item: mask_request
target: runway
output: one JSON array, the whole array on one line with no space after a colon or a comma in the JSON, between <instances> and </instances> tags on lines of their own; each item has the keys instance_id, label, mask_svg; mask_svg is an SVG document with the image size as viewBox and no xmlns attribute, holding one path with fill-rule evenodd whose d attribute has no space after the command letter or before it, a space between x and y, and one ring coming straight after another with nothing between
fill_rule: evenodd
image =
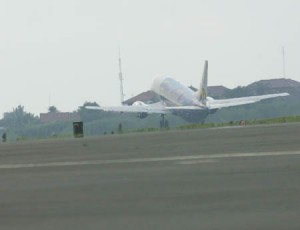
<instances>
[{"instance_id":1,"label":"runway","mask_svg":"<svg viewBox=\"0 0 300 230\"><path fill-rule=\"evenodd\" d=\"M300 229L300 124L281 125L197 130L187 130L107 136L95 138L38 141L0 144L0 229Z\"/></svg>"}]
</instances>

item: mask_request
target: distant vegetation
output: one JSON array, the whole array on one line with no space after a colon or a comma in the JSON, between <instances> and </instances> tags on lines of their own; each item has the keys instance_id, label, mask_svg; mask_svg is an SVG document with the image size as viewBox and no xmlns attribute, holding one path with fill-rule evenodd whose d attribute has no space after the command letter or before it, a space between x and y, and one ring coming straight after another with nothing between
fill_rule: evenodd
<instances>
[{"instance_id":1,"label":"distant vegetation","mask_svg":"<svg viewBox=\"0 0 300 230\"><path fill-rule=\"evenodd\" d=\"M122 133L139 132L155 132L160 131L159 126L160 115L150 115L144 119L140 119L132 114L124 114L106 113L99 111L82 111L82 107L78 112L81 113L84 124L84 135L88 136L111 135L112 133L116 134L119 132L118 127L121 122L122 124ZM208 128L230 126L236 126L240 125L241 120L245 121L246 125L282 123L295 122L300 122L300 116L288 116L276 117L276 114L272 113L264 114L264 105L258 105L250 105L243 108L233 108L237 111L224 111L220 110L218 114L213 114L205 124L190 124L175 116L170 115L168 118L170 126L170 129L189 129ZM40 122L38 118L29 113L24 112L23 107L19 105L13 112L9 113L1 120L0 125L1 126L7 127L8 139L11 141L18 140L54 138L69 137L73 136L72 122L68 121L64 121L44 124ZM265 116L268 118L261 119Z\"/></svg>"},{"instance_id":2,"label":"distant vegetation","mask_svg":"<svg viewBox=\"0 0 300 230\"><path fill-rule=\"evenodd\" d=\"M291 86L278 87L278 81L263 81L251 84L247 87L238 87L232 90L226 89L223 95L217 96L223 98L282 92L289 92L292 96L266 100L258 103L229 108L225 108L218 111L214 114L209 115L204 124L190 124L178 117L171 115L166 116L169 122L170 129L201 128L226 126L231 125L239 125L240 120L245 120L247 125L292 122L300 122L300 104L299 100L300 96L300 84L291 80L286 80ZM75 111L84 123L84 136L97 136L119 132L119 124L122 123L122 133L133 132L151 132L159 130L160 115L150 115L144 119L137 118L135 114L125 114L111 113L94 110L88 110L83 107L88 106L99 105L95 102L86 102ZM72 121L63 121L46 123L42 123L39 117L25 111L24 107L20 105L9 112L4 113L3 118L0 122L0 127L5 127L6 129L8 140L12 141L17 140L44 138L72 137ZM55 113L59 112L55 106L50 106L48 112ZM5 131L0 128L0 133ZM277 88L274 89L275 82ZM287 82L281 79L282 82Z\"/></svg>"}]
</instances>

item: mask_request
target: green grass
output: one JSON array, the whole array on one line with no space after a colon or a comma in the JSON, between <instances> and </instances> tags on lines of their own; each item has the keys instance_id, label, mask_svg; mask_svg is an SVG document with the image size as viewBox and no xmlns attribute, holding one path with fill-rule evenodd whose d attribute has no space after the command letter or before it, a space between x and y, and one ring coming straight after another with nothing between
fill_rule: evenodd
<instances>
[{"instance_id":1,"label":"green grass","mask_svg":"<svg viewBox=\"0 0 300 230\"><path fill-rule=\"evenodd\" d=\"M291 116L287 117L282 117L269 119L249 120L245 120L245 125L251 125L270 124L290 123L295 122L300 122L300 116ZM226 123L211 123L197 124L193 124L181 126L178 127L178 129L197 129L206 128L221 127L240 126L240 122L230 122Z\"/></svg>"}]
</instances>

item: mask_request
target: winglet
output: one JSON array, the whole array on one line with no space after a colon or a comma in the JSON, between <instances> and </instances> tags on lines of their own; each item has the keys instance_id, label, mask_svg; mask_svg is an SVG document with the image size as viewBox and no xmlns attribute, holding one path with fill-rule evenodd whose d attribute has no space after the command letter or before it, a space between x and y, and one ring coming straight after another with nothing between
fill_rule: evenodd
<instances>
[{"instance_id":1,"label":"winglet","mask_svg":"<svg viewBox=\"0 0 300 230\"><path fill-rule=\"evenodd\" d=\"M198 101L203 102L201 103L206 104L207 92L208 73L208 61L206 60L205 62L204 69L201 82L200 84L200 88L199 89L196 93L196 97Z\"/></svg>"}]
</instances>

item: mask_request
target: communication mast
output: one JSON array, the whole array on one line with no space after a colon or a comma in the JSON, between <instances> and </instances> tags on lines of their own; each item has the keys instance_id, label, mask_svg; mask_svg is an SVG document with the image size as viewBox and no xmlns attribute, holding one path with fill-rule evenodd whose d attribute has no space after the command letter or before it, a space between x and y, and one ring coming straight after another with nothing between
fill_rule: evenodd
<instances>
[{"instance_id":1,"label":"communication mast","mask_svg":"<svg viewBox=\"0 0 300 230\"><path fill-rule=\"evenodd\" d=\"M282 48L282 54L283 68L283 77L286 78L286 73L285 58L285 51L283 45Z\"/></svg>"},{"instance_id":2,"label":"communication mast","mask_svg":"<svg viewBox=\"0 0 300 230\"><path fill-rule=\"evenodd\" d=\"M120 49L119 47L119 72L120 88L120 95L121 105L122 105L124 101L124 98L125 94L124 96L123 85L123 79L124 81L122 74L121 60L121 56Z\"/></svg>"}]
</instances>

